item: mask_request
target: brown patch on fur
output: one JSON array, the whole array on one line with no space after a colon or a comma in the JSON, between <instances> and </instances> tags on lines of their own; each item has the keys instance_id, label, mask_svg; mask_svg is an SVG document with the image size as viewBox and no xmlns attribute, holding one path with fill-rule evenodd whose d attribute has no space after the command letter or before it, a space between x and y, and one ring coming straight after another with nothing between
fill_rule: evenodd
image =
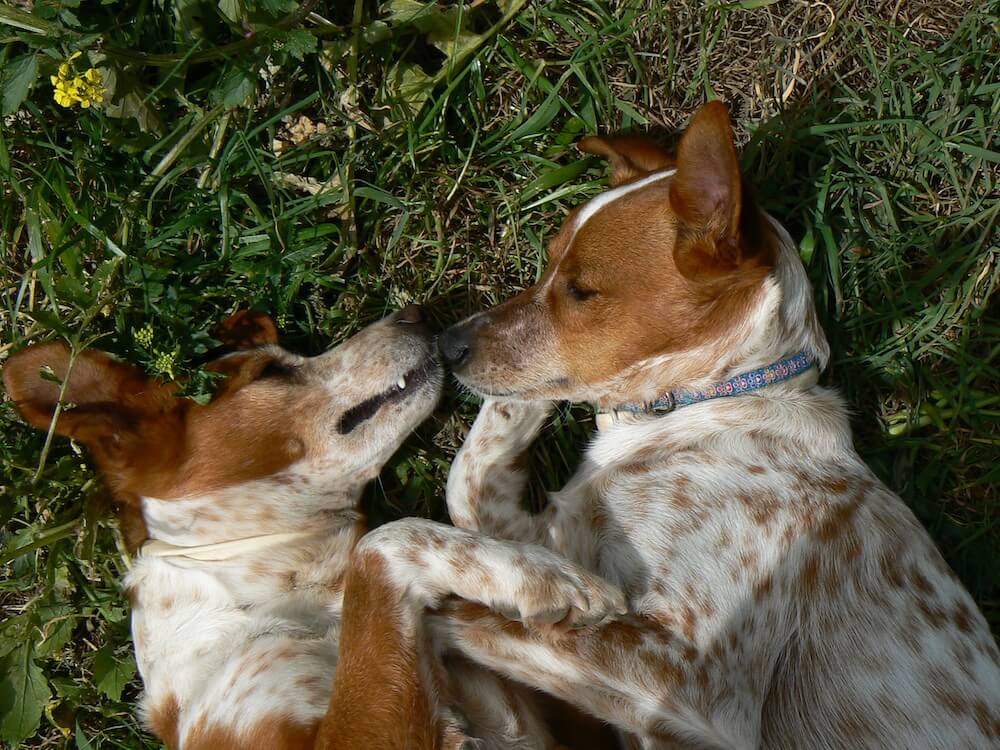
<instances>
[{"instance_id":1,"label":"brown patch on fur","mask_svg":"<svg viewBox=\"0 0 1000 750\"><path fill-rule=\"evenodd\" d=\"M843 478L832 480L826 479L820 481L820 486L824 489L833 494L844 494L849 488L849 482Z\"/></svg>"},{"instance_id":2,"label":"brown patch on fur","mask_svg":"<svg viewBox=\"0 0 1000 750\"><path fill-rule=\"evenodd\" d=\"M991 739L1000 735L1000 717L996 716L981 698L973 704L971 713L977 725L984 736Z\"/></svg>"},{"instance_id":3,"label":"brown patch on fur","mask_svg":"<svg viewBox=\"0 0 1000 750\"><path fill-rule=\"evenodd\" d=\"M941 628L947 621L947 616L944 610L939 606L929 601L923 597L918 597L917 602L917 606L924 618L931 627L936 628Z\"/></svg>"},{"instance_id":4,"label":"brown patch on fur","mask_svg":"<svg viewBox=\"0 0 1000 750\"><path fill-rule=\"evenodd\" d=\"M150 711L148 722L151 729L163 742L169 750L174 750L179 747L178 723L179 719L179 704L176 696L171 694L163 703L153 707Z\"/></svg>"},{"instance_id":5,"label":"brown patch on fur","mask_svg":"<svg viewBox=\"0 0 1000 750\"><path fill-rule=\"evenodd\" d=\"M720 531L719 538L717 543L720 548L724 549L730 547L732 543L732 538L731 534L728 529L724 528Z\"/></svg>"},{"instance_id":6,"label":"brown patch on fur","mask_svg":"<svg viewBox=\"0 0 1000 750\"><path fill-rule=\"evenodd\" d=\"M915 565L910 572L910 581L914 588L921 594L926 596L930 596L934 594L935 590L933 586L930 582Z\"/></svg>"},{"instance_id":7,"label":"brown patch on fur","mask_svg":"<svg viewBox=\"0 0 1000 750\"><path fill-rule=\"evenodd\" d=\"M773 588L773 579L769 574L760 579L754 586L754 598L759 603L769 596Z\"/></svg>"},{"instance_id":8,"label":"brown patch on fur","mask_svg":"<svg viewBox=\"0 0 1000 750\"><path fill-rule=\"evenodd\" d=\"M692 507L694 503L689 495L683 486L675 486L671 496L671 501L672 505L679 509L687 509Z\"/></svg>"},{"instance_id":9,"label":"brown patch on fur","mask_svg":"<svg viewBox=\"0 0 1000 750\"><path fill-rule=\"evenodd\" d=\"M851 501L837 505L822 520L816 530L816 534L820 541L828 543L841 538L853 528L856 513L864 499L863 493L859 493Z\"/></svg>"},{"instance_id":10,"label":"brown patch on fur","mask_svg":"<svg viewBox=\"0 0 1000 750\"><path fill-rule=\"evenodd\" d=\"M955 625L960 631L967 634L972 632L971 616L971 612L967 604L963 602L959 602L956 606L952 613L952 618Z\"/></svg>"},{"instance_id":11,"label":"brown patch on fur","mask_svg":"<svg viewBox=\"0 0 1000 750\"><path fill-rule=\"evenodd\" d=\"M296 684L301 687L315 694L319 694L330 688L328 680L318 675L314 675L305 674L296 678Z\"/></svg>"},{"instance_id":12,"label":"brown patch on fur","mask_svg":"<svg viewBox=\"0 0 1000 750\"><path fill-rule=\"evenodd\" d=\"M809 555L803 564L800 579L804 592L808 595L812 594L815 590L818 583L819 567L818 558L814 555Z\"/></svg>"}]
</instances>

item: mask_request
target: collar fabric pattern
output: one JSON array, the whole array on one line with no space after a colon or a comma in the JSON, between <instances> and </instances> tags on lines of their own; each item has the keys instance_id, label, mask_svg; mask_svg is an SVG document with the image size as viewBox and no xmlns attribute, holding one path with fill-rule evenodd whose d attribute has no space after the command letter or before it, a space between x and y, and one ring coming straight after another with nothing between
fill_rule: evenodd
<instances>
[{"instance_id":1,"label":"collar fabric pattern","mask_svg":"<svg viewBox=\"0 0 1000 750\"><path fill-rule=\"evenodd\" d=\"M768 386L788 380L810 369L815 364L806 352L800 352L794 355L749 372L740 374L702 390L673 389L656 400L649 402L623 404L606 412L599 412L598 417L609 415L613 421L621 414L639 415L643 414L656 415L666 414L682 407L718 398L735 396L762 389Z\"/></svg>"}]
</instances>

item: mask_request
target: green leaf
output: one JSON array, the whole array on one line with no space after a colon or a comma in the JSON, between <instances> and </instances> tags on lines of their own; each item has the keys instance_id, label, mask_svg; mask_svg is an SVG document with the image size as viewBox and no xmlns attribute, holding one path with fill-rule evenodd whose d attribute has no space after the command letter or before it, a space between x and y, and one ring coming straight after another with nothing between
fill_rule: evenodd
<instances>
[{"instance_id":1,"label":"green leaf","mask_svg":"<svg viewBox=\"0 0 1000 750\"><path fill-rule=\"evenodd\" d=\"M122 660L117 659L113 649L110 645L106 645L97 652L94 661L94 681L97 688L108 697L116 701L120 700L122 691L136 673L136 667L134 659L130 653Z\"/></svg>"},{"instance_id":2,"label":"green leaf","mask_svg":"<svg viewBox=\"0 0 1000 750\"><path fill-rule=\"evenodd\" d=\"M155 109L148 101L147 92L138 79L121 69L111 66L100 68L108 91L108 99L103 111L108 117L126 119L131 118L135 119L141 130L158 132L162 131L162 123Z\"/></svg>"},{"instance_id":3,"label":"green leaf","mask_svg":"<svg viewBox=\"0 0 1000 750\"><path fill-rule=\"evenodd\" d=\"M0 739L12 745L16 745L34 734L38 727L45 707L52 694L43 672L34 661L30 644L24 644L10 653L3 661L3 674L0 680Z\"/></svg>"},{"instance_id":4,"label":"green leaf","mask_svg":"<svg viewBox=\"0 0 1000 750\"><path fill-rule=\"evenodd\" d=\"M317 51L317 38L310 32L303 30L290 30L284 35L283 44L283 48L290 55L299 61L303 60L305 55Z\"/></svg>"},{"instance_id":5,"label":"green leaf","mask_svg":"<svg viewBox=\"0 0 1000 750\"><path fill-rule=\"evenodd\" d=\"M75 739L77 747L77 750L92 750L93 746L77 722L75 729Z\"/></svg>"},{"instance_id":6,"label":"green leaf","mask_svg":"<svg viewBox=\"0 0 1000 750\"><path fill-rule=\"evenodd\" d=\"M1000 152L993 151L982 147L971 144L957 143L949 143L948 145L952 146L966 154L973 157L996 163L1000 163Z\"/></svg>"},{"instance_id":7,"label":"green leaf","mask_svg":"<svg viewBox=\"0 0 1000 750\"><path fill-rule=\"evenodd\" d=\"M381 204L390 206L394 208L401 209L406 207L398 198L379 188L369 185L367 186L363 185L355 188L355 195L359 198L369 199Z\"/></svg>"},{"instance_id":8,"label":"green leaf","mask_svg":"<svg viewBox=\"0 0 1000 750\"><path fill-rule=\"evenodd\" d=\"M56 314L44 309L34 309L36 310L27 311L27 315L48 329L55 331L68 339L73 333L60 319Z\"/></svg>"},{"instance_id":9,"label":"green leaf","mask_svg":"<svg viewBox=\"0 0 1000 750\"><path fill-rule=\"evenodd\" d=\"M750 10L769 6L777 3L780 0L739 0L725 7L738 8L746 10Z\"/></svg>"},{"instance_id":10,"label":"green leaf","mask_svg":"<svg viewBox=\"0 0 1000 750\"><path fill-rule=\"evenodd\" d=\"M387 73L385 80L386 92L392 101L403 105L411 116L416 115L422 108L429 96L434 86L434 79L425 73L419 65L411 63L400 62Z\"/></svg>"},{"instance_id":11,"label":"green leaf","mask_svg":"<svg viewBox=\"0 0 1000 750\"><path fill-rule=\"evenodd\" d=\"M5 66L3 74L2 115L9 115L17 111L26 98L37 77L38 71L37 55L30 53L16 58Z\"/></svg>"},{"instance_id":12,"label":"green leaf","mask_svg":"<svg viewBox=\"0 0 1000 750\"><path fill-rule=\"evenodd\" d=\"M42 640L37 643L36 650L37 655L43 657L56 653L70 641L77 621L77 616L73 606L63 603L55 604L40 604L36 611L39 618L43 621L42 630Z\"/></svg>"},{"instance_id":13,"label":"green leaf","mask_svg":"<svg viewBox=\"0 0 1000 750\"><path fill-rule=\"evenodd\" d=\"M526 201L535 195L544 191L551 190L570 181L586 170L590 163L585 159L578 159L570 163L548 171L526 185L521 192L521 200Z\"/></svg>"},{"instance_id":14,"label":"green leaf","mask_svg":"<svg viewBox=\"0 0 1000 750\"><path fill-rule=\"evenodd\" d=\"M256 83L256 76L245 70L239 69L232 69L224 76L219 85L212 93L213 102L232 108L237 107L245 103L254 92Z\"/></svg>"},{"instance_id":15,"label":"green leaf","mask_svg":"<svg viewBox=\"0 0 1000 750\"><path fill-rule=\"evenodd\" d=\"M469 29L471 15L467 9L460 7L453 7L442 10L434 3L422 3L415 0L392 0L383 7L390 14L386 20L389 25L398 26L412 26L425 34L428 42L437 48L448 58L460 58L480 45L485 38Z\"/></svg>"},{"instance_id":16,"label":"green leaf","mask_svg":"<svg viewBox=\"0 0 1000 750\"><path fill-rule=\"evenodd\" d=\"M246 11L243 3L239 0L219 0L218 7L221 14L229 21L235 24L239 24L246 15Z\"/></svg>"}]
</instances>

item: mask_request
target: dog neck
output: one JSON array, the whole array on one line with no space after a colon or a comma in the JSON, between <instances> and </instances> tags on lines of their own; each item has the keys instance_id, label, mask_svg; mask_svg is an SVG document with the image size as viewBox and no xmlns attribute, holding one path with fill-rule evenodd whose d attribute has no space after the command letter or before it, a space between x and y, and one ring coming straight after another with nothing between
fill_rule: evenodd
<instances>
[{"instance_id":1,"label":"dog neck","mask_svg":"<svg viewBox=\"0 0 1000 750\"><path fill-rule=\"evenodd\" d=\"M652 401L624 403L610 409L597 411L595 420L598 429L605 429L615 423L625 420L633 420L646 416L663 416L679 409L719 398L733 398L748 394L757 394L761 391L787 381L807 375L814 367L814 363L804 351L793 356L714 384L708 388L700 390L672 389Z\"/></svg>"},{"instance_id":2,"label":"dog neck","mask_svg":"<svg viewBox=\"0 0 1000 750\"><path fill-rule=\"evenodd\" d=\"M168 499L145 497L141 499L142 513L150 539L179 547L194 547L232 542L237 540L281 534L297 534L305 530L318 535L334 532L343 526L356 524L361 517L358 509L364 484L358 483L352 486L318 487L302 477L283 475L188 497Z\"/></svg>"},{"instance_id":3,"label":"dog neck","mask_svg":"<svg viewBox=\"0 0 1000 750\"><path fill-rule=\"evenodd\" d=\"M745 454L749 436L765 436L789 450L814 457L853 454L853 447L847 411L839 393L816 384L816 368L797 377L744 396L704 401L661 416L639 414L609 422L598 431L587 452L587 459L599 468L634 463L637 455L655 461L686 450L705 450L714 445L723 453Z\"/></svg>"}]
</instances>

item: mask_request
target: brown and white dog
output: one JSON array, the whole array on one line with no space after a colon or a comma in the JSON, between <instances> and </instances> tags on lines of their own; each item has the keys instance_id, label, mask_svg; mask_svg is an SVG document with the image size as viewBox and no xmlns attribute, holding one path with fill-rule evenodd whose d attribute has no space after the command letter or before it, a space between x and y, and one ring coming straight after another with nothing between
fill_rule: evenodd
<instances>
[{"instance_id":1,"label":"brown and white dog","mask_svg":"<svg viewBox=\"0 0 1000 750\"><path fill-rule=\"evenodd\" d=\"M539 282L516 297L445 332L439 344L462 384L488 398L449 477L448 504L455 525L551 548L625 589L631 614L595 629L569 632L554 641L466 604L444 625L460 649L482 665L565 699L631 734L645 748L1000 748L1000 654L984 618L907 506L875 477L854 450L843 400L816 380L829 356L804 269L785 229L755 205L741 177L726 108L716 101L695 114L673 158L651 141L633 138L587 138L580 147L611 160L613 188L572 212L550 246L550 263ZM522 511L516 494L524 479L518 459L537 433L553 400L592 402L604 421L576 474L539 516Z\"/></svg>"},{"instance_id":2,"label":"brown and white dog","mask_svg":"<svg viewBox=\"0 0 1000 750\"><path fill-rule=\"evenodd\" d=\"M140 708L150 726L170 748L205 750L335 747L339 750L458 748L469 735L491 748L549 748L554 741L535 712L535 701L524 691L503 684L480 667L449 658L447 672L425 625L424 611L448 597L460 597L529 622L587 625L624 610L622 594L561 556L537 546L507 543L416 518L388 524L367 535L359 504L362 490L437 401L442 377L418 308L412 306L375 324L323 355L306 359L279 347L274 323L261 314L243 313L228 321L221 337L244 348L210 365L228 376L211 402L203 406L177 396L177 386L152 380L133 367L94 350L73 355L61 342L34 345L12 356L2 371L6 390L27 422L48 430L61 403L54 430L84 443L131 519L125 529L130 548L139 550L125 584L132 601L132 627L137 660L145 690Z\"/></svg>"}]
</instances>

